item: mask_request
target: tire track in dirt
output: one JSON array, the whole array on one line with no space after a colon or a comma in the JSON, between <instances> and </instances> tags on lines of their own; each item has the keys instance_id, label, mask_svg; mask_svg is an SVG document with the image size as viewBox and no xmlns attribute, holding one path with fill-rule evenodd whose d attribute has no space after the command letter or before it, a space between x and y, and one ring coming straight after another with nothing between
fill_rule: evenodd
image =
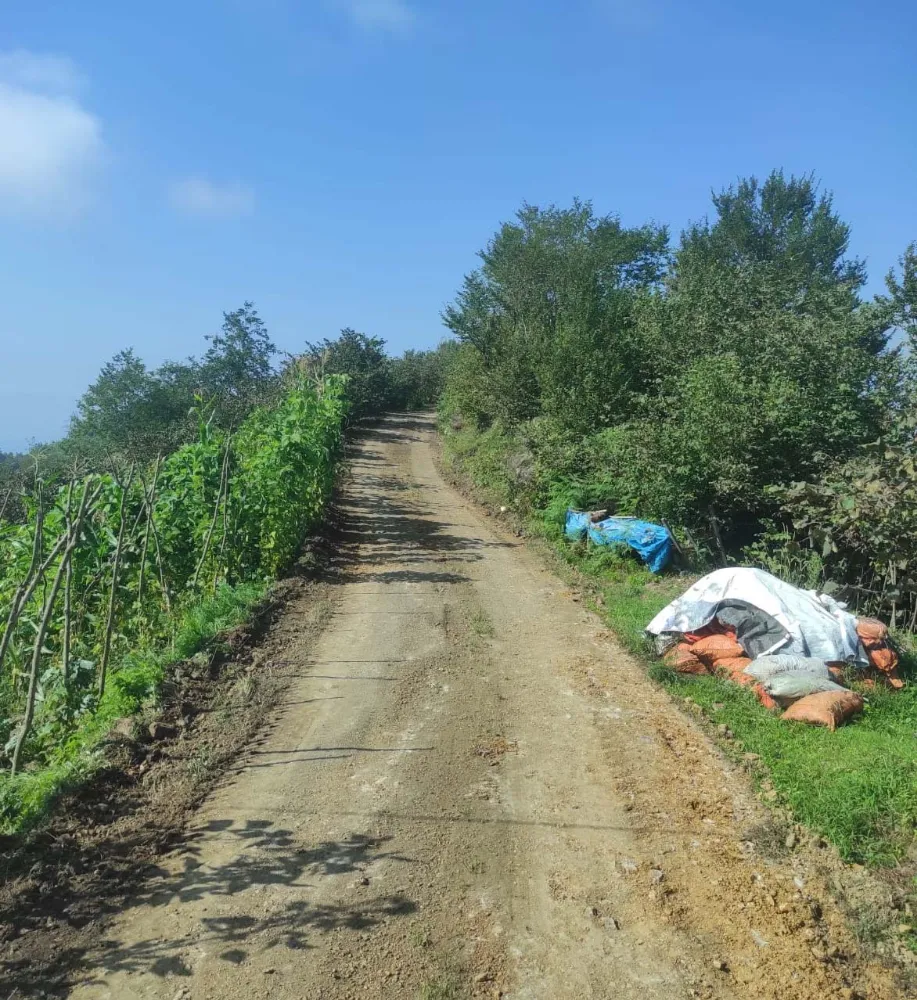
<instances>
[{"instance_id":1,"label":"tire track in dirt","mask_svg":"<svg viewBox=\"0 0 917 1000\"><path fill-rule=\"evenodd\" d=\"M539 998L785 998L895 995L886 974L849 960L855 950L835 909L812 902L812 889L790 863L765 862L744 846L743 828L763 816L745 781L615 646L597 621L566 598L563 586L514 540L497 536L435 470L428 417L392 417L365 435L353 459L342 502L348 552L332 619L316 644L296 643L296 617L281 620L276 634L289 633L289 645L274 653L294 669L288 697L265 733L194 815L183 845L163 860L94 947L70 996L81 1000L248 998Z\"/></svg>"}]
</instances>

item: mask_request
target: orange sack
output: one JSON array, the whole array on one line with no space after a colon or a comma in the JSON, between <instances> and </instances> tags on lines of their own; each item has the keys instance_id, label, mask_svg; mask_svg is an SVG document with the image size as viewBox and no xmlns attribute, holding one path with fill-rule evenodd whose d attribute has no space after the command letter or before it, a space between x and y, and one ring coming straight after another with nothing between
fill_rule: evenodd
<instances>
[{"instance_id":1,"label":"orange sack","mask_svg":"<svg viewBox=\"0 0 917 1000\"><path fill-rule=\"evenodd\" d=\"M775 710L779 707L778 703L765 691L762 685L758 683L754 683L752 690L763 707L771 711Z\"/></svg>"},{"instance_id":2,"label":"orange sack","mask_svg":"<svg viewBox=\"0 0 917 1000\"><path fill-rule=\"evenodd\" d=\"M746 667L750 665L752 661L749 657L740 656L739 657L724 659L718 659L715 664L715 672L719 675L727 679L736 680L735 674L743 674Z\"/></svg>"},{"instance_id":3,"label":"orange sack","mask_svg":"<svg viewBox=\"0 0 917 1000\"><path fill-rule=\"evenodd\" d=\"M719 660L736 658L744 656L744 650L736 639L724 635L713 635L699 640L691 646L691 652L709 667L713 667Z\"/></svg>"},{"instance_id":4,"label":"orange sack","mask_svg":"<svg viewBox=\"0 0 917 1000\"><path fill-rule=\"evenodd\" d=\"M842 662L828 662L826 665L832 680L839 684L846 686L846 664Z\"/></svg>"},{"instance_id":5,"label":"orange sack","mask_svg":"<svg viewBox=\"0 0 917 1000\"><path fill-rule=\"evenodd\" d=\"M695 643L701 639L716 635L726 635L734 639L736 638L736 631L734 626L724 624L715 618L710 622L701 628L689 633L684 633L684 639L690 643Z\"/></svg>"},{"instance_id":6,"label":"orange sack","mask_svg":"<svg viewBox=\"0 0 917 1000\"><path fill-rule=\"evenodd\" d=\"M899 662L897 653L888 646L884 645L876 648L871 648L867 651L870 663L874 668L884 673L891 673L897 669Z\"/></svg>"},{"instance_id":7,"label":"orange sack","mask_svg":"<svg viewBox=\"0 0 917 1000\"><path fill-rule=\"evenodd\" d=\"M860 675L860 682L870 687L874 687L878 685L895 690L901 690L905 685L905 681L898 670L897 666L887 671L875 669L871 666Z\"/></svg>"},{"instance_id":8,"label":"orange sack","mask_svg":"<svg viewBox=\"0 0 917 1000\"><path fill-rule=\"evenodd\" d=\"M783 715L784 720L824 726L833 731L842 723L863 710L864 702L862 696L852 691L844 691L840 692L834 691L818 692L801 698L786 710Z\"/></svg>"},{"instance_id":9,"label":"orange sack","mask_svg":"<svg viewBox=\"0 0 917 1000\"><path fill-rule=\"evenodd\" d=\"M861 618L856 620L856 631L864 646L867 650L887 643L889 634L887 626L878 619L870 618Z\"/></svg>"},{"instance_id":10,"label":"orange sack","mask_svg":"<svg viewBox=\"0 0 917 1000\"><path fill-rule=\"evenodd\" d=\"M905 681L896 668L893 670L886 673L884 677L887 686L895 690L902 690L905 686Z\"/></svg>"},{"instance_id":11,"label":"orange sack","mask_svg":"<svg viewBox=\"0 0 917 1000\"><path fill-rule=\"evenodd\" d=\"M665 655L664 663L672 668L677 672L683 674L708 674L707 668L694 654L689 643L680 643Z\"/></svg>"}]
</instances>

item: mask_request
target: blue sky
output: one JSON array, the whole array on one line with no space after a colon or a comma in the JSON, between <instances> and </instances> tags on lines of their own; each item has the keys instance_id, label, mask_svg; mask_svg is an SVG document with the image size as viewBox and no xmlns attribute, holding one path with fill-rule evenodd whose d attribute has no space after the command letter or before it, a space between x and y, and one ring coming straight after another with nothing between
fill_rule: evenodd
<instances>
[{"instance_id":1,"label":"blue sky","mask_svg":"<svg viewBox=\"0 0 917 1000\"><path fill-rule=\"evenodd\" d=\"M632 224L652 218L678 229L708 211L710 189L777 167L818 176L853 229L853 251L867 260L872 291L917 232L917 57L917 8L904 0L776 0L765 6L715 0L626 2L622 0L441 0L159 0L154 5L107 0L5 0L0 26L0 449L60 436L78 397L112 353L132 345L151 363L199 352L226 310L253 299L279 345L291 351L348 325L385 337L393 351L435 344L444 334L438 317L491 232L522 203L567 203L576 194Z\"/></svg>"}]
</instances>

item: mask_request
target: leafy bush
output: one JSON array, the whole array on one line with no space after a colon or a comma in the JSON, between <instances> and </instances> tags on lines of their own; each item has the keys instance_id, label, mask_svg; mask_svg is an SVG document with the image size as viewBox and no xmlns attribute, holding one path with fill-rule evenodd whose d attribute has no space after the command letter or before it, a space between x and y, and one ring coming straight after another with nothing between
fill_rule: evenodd
<instances>
[{"instance_id":1,"label":"leafy bush","mask_svg":"<svg viewBox=\"0 0 917 1000\"><path fill-rule=\"evenodd\" d=\"M896 416L881 438L859 448L850 459L827 470L823 477L773 490L789 530L772 530L764 535L757 550L766 555L790 541L795 550L820 563L824 579L864 613L883 616L899 627L913 630L917 617L917 414L907 413Z\"/></svg>"},{"instance_id":2,"label":"leafy bush","mask_svg":"<svg viewBox=\"0 0 917 1000\"><path fill-rule=\"evenodd\" d=\"M748 179L714 197L715 219L690 226L670 253L666 229L654 225L625 229L616 217L596 217L589 205L575 201L570 209L523 207L514 222L504 224L481 253L482 267L468 277L443 318L461 342L449 364L440 408L444 427L497 427L528 455L524 478L505 468L517 506L558 512L563 503L613 509L685 526L705 547L716 534L736 553L781 512L776 487L819 477L877 435L907 380L899 355L886 349L893 318L907 314L908 271L888 284L893 298L864 302L858 297L866 276L862 262L848 257L849 231L810 177L788 178L776 171L762 183Z\"/></svg>"},{"instance_id":3,"label":"leafy bush","mask_svg":"<svg viewBox=\"0 0 917 1000\"><path fill-rule=\"evenodd\" d=\"M345 382L334 375L316 383L293 366L274 405L254 409L234 434L217 426L212 408L197 406L198 439L146 467L136 463L116 474L86 476L58 489L49 504L40 489L28 501L27 520L0 524L0 613L6 623L0 657L0 730L7 740L6 751L19 768L53 765L76 732L81 747L87 733L119 712L129 714L155 693L162 661L155 651L170 647L172 656L186 656L217 627L224 606L230 619L276 573L291 563L306 534L318 522L329 494L346 411Z\"/></svg>"}]
</instances>

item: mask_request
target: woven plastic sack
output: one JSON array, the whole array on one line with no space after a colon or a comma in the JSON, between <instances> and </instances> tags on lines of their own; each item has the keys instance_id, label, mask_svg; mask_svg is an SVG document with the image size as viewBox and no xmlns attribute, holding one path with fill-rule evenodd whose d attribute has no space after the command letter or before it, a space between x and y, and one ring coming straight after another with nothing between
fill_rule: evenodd
<instances>
[{"instance_id":1,"label":"woven plastic sack","mask_svg":"<svg viewBox=\"0 0 917 1000\"><path fill-rule=\"evenodd\" d=\"M735 639L725 635L713 635L699 640L692 645L691 650L699 659L709 667L713 667L719 660L736 658L744 655L744 651L741 645Z\"/></svg>"},{"instance_id":2,"label":"woven plastic sack","mask_svg":"<svg viewBox=\"0 0 917 1000\"><path fill-rule=\"evenodd\" d=\"M776 710L779 706L778 702L772 698L760 683L755 683L752 689L758 700L764 707L770 711Z\"/></svg>"},{"instance_id":3,"label":"woven plastic sack","mask_svg":"<svg viewBox=\"0 0 917 1000\"><path fill-rule=\"evenodd\" d=\"M877 646L887 643L889 635L888 628L884 623L877 619L871 618L859 618L856 622L856 631L865 648L868 650Z\"/></svg>"},{"instance_id":4,"label":"woven plastic sack","mask_svg":"<svg viewBox=\"0 0 917 1000\"><path fill-rule=\"evenodd\" d=\"M751 658L741 656L733 658L716 660L715 669L716 674L728 679L732 679L738 674L742 674L746 668L752 663Z\"/></svg>"},{"instance_id":5,"label":"woven plastic sack","mask_svg":"<svg viewBox=\"0 0 917 1000\"><path fill-rule=\"evenodd\" d=\"M896 666L888 670L878 670L871 666L859 676L860 681L870 687L880 686L889 688L893 690L901 690L905 685L905 680Z\"/></svg>"},{"instance_id":6,"label":"woven plastic sack","mask_svg":"<svg viewBox=\"0 0 917 1000\"><path fill-rule=\"evenodd\" d=\"M664 658L665 664L671 667L677 672L683 674L708 674L707 668L694 654L690 645L686 643L680 643L666 654Z\"/></svg>"},{"instance_id":7,"label":"woven plastic sack","mask_svg":"<svg viewBox=\"0 0 917 1000\"><path fill-rule=\"evenodd\" d=\"M779 674L761 682L761 686L779 705L786 706L809 695L821 692L842 692L846 689L829 678L822 676L801 671L793 671Z\"/></svg>"},{"instance_id":8,"label":"woven plastic sack","mask_svg":"<svg viewBox=\"0 0 917 1000\"><path fill-rule=\"evenodd\" d=\"M838 726L863 710L865 700L858 694L847 689L838 693L829 691L812 694L801 699L787 709L783 716L784 720L824 726L833 731Z\"/></svg>"},{"instance_id":9,"label":"woven plastic sack","mask_svg":"<svg viewBox=\"0 0 917 1000\"><path fill-rule=\"evenodd\" d=\"M826 665L832 680L841 685L845 685L847 677L847 665L839 663L828 663Z\"/></svg>"},{"instance_id":10,"label":"woven plastic sack","mask_svg":"<svg viewBox=\"0 0 917 1000\"><path fill-rule=\"evenodd\" d=\"M757 680L763 682L782 674L797 672L802 672L830 679L830 675L826 663L820 659L799 656L792 654L778 654L757 657L745 671Z\"/></svg>"},{"instance_id":11,"label":"woven plastic sack","mask_svg":"<svg viewBox=\"0 0 917 1000\"><path fill-rule=\"evenodd\" d=\"M898 654L892 649L886 645L876 648L871 648L867 650L871 666L884 673L891 673L897 669L899 662Z\"/></svg>"}]
</instances>

